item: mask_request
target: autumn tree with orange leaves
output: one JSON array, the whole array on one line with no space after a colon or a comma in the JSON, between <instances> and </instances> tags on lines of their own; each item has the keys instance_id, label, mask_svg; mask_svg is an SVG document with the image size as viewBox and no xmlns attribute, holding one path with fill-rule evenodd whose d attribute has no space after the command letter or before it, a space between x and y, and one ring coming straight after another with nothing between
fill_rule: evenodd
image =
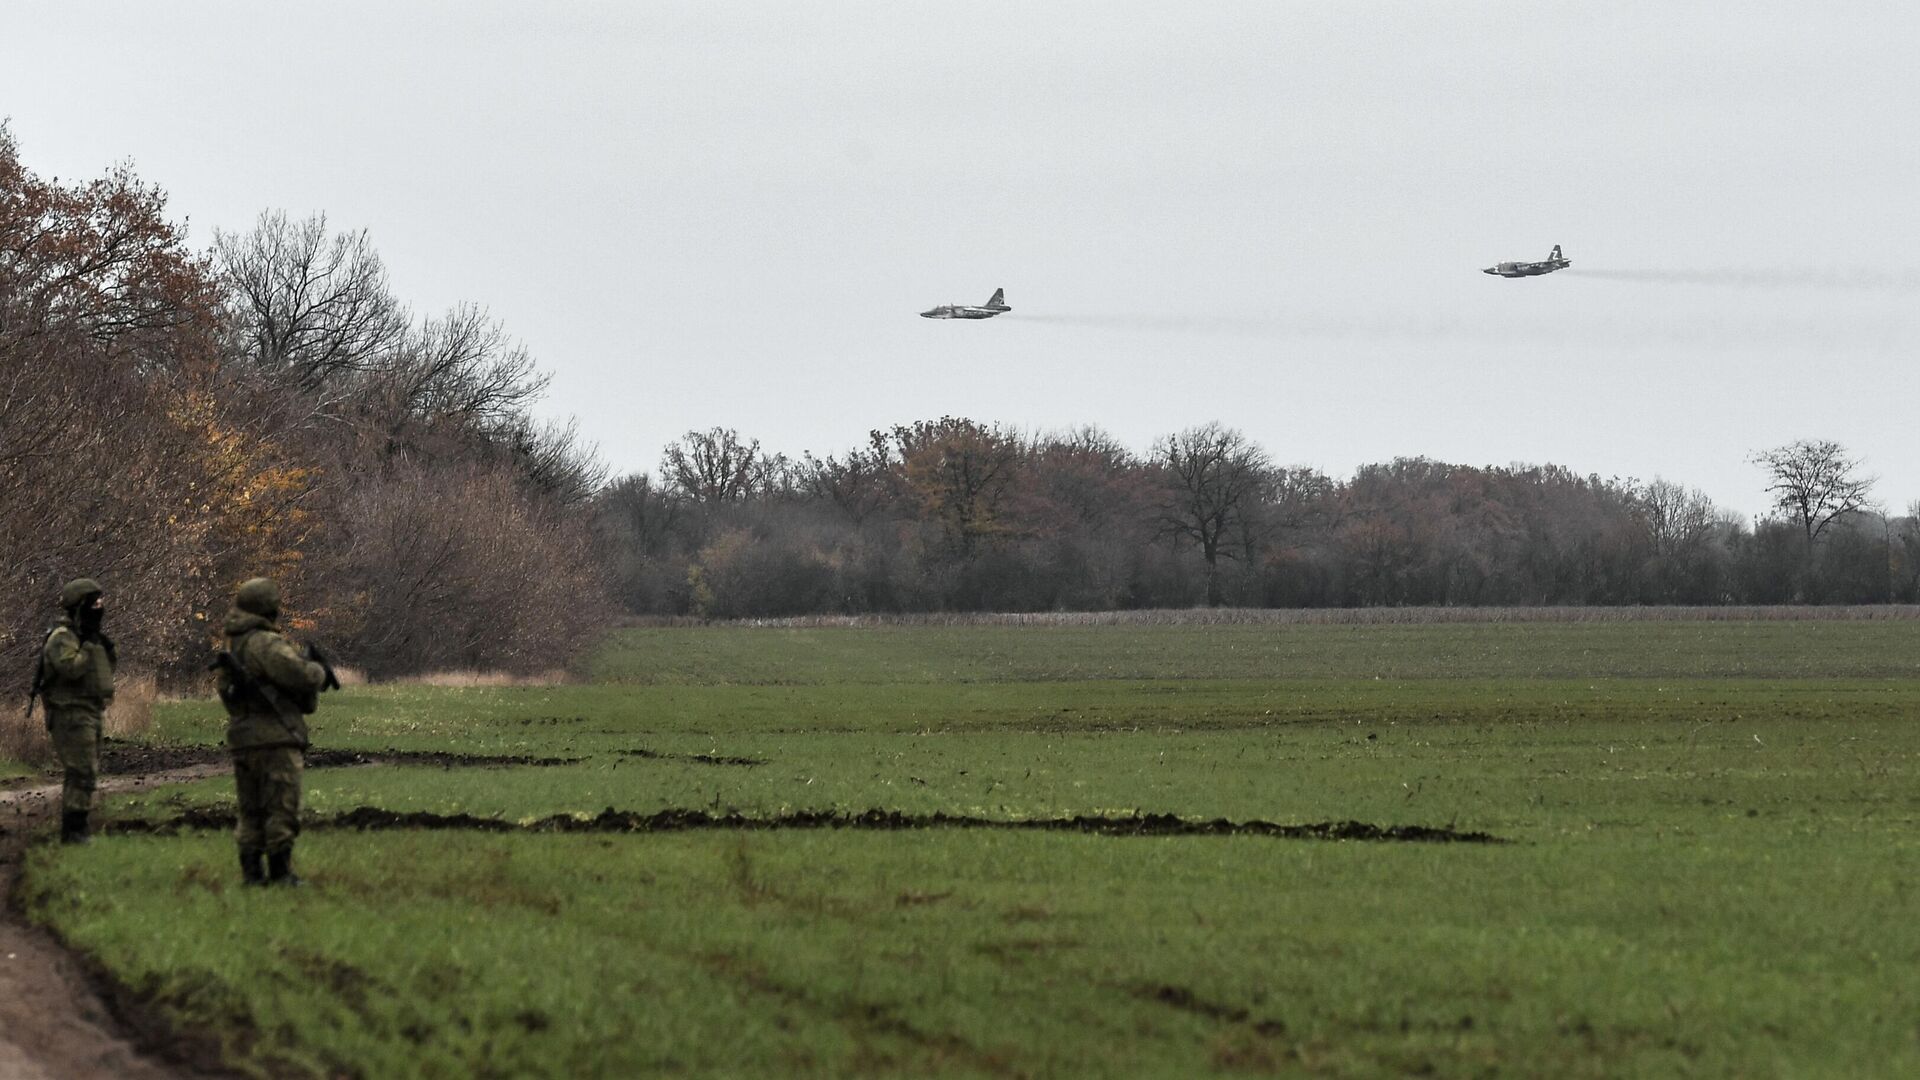
<instances>
[{"instance_id":1,"label":"autumn tree with orange leaves","mask_svg":"<svg viewBox=\"0 0 1920 1080\"><path fill-rule=\"evenodd\" d=\"M179 677L198 677L235 583L261 573L281 579L293 627L325 635L345 658L378 646L368 666L392 674L436 663L532 670L552 667L600 625L583 524L565 511L599 489L600 471L571 428L535 422L526 411L546 383L528 355L484 310L467 304L419 323L387 292L384 273L364 234L329 235L321 217L298 223L270 213L251 234L217 237L212 256L197 255L167 216L165 194L121 165L95 181L68 185L34 175L0 125L0 624L0 663L23 660L55 613L49 604L62 581L83 574L103 580L128 666ZM419 558L422 537L457 536L451 560ZM548 567L530 583L522 570Z\"/></svg>"},{"instance_id":2,"label":"autumn tree with orange leaves","mask_svg":"<svg viewBox=\"0 0 1920 1080\"><path fill-rule=\"evenodd\" d=\"M113 584L116 625L135 655L150 657L177 649L191 633L190 613L200 604L211 566L202 544L213 505L212 477L202 464L199 434L176 415L192 386L216 377L219 352L216 285L165 215L165 195L123 166L94 181L69 186L38 178L22 164L10 133L0 126L0 597L0 655L16 657L36 644L61 581L85 572Z\"/></svg>"}]
</instances>

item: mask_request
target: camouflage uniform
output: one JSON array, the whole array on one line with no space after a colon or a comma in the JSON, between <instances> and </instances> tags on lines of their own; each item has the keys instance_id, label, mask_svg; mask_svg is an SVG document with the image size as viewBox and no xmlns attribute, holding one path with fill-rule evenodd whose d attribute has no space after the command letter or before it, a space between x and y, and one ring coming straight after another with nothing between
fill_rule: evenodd
<instances>
[{"instance_id":1,"label":"camouflage uniform","mask_svg":"<svg viewBox=\"0 0 1920 1080\"><path fill-rule=\"evenodd\" d=\"M229 651L252 680L253 693L242 691L224 670L219 677L221 696L228 703L229 721L227 739L234 763L238 808L236 839L245 881L299 884L291 869L291 852L298 833L304 753L309 744L305 714L313 711L325 676L322 666L302 657L278 630L279 598L277 586L269 579L255 578L242 585L224 622Z\"/></svg>"},{"instance_id":2,"label":"camouflage uniform","mask_svg":"<svg viewBox=\"0 0 1920 1080\"><path fill-rule=\"evenodd\" d=\"M68 842L84 841L97 779L102 720L105 708L113 699L116 658L111 640L99 632L97 619L91 628L84 628L83 608L102 595L101 587L90 579L81 578L67 584L61 594L61 607L67 611L45 638L41 660L42 695L47 730L64 771L62 798L62 839Z\"/></svg>"}]
</instances>

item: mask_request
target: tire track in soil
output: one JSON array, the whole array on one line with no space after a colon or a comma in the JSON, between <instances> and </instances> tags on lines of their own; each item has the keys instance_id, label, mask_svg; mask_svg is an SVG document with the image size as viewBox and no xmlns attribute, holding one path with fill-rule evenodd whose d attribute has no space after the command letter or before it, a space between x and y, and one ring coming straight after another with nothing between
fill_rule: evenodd
<instances>
[{"instance_id":1,"label":"tire track in soil","mask_svg":"<svg viewBox=\"0 0 1920 1080\"><path fill-rule=\"evenodd\" d=\"M932 1057L934 1062L953 1061L979 1072L1013 1080L1023 1080L1028 1074L1013 1064L1005 1054L987 1051L952 1032L927 1032L898 1015L894 1006L877 1002L832 1003L808 993L805 989L778 981L757 965L727 953L708 953L692 957L714 975L729 979L755 994L770 997L840 1025L862 1043L864 1034L898 1038Z\"/></svg>"}]
</instances>

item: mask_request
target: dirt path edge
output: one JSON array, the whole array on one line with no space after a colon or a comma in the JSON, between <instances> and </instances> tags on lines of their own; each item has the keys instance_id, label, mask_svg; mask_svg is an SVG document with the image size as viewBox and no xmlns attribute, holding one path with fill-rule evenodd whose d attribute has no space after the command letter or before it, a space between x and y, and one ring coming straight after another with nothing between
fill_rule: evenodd
<instances>
[{"instance_id":1,"label":"dirt path edge","mask_svg":"<svg viewBox=\"0 0 1920 1080\"><path fill-rule=\"evenodd\" d=\"M236 1075L220 1067L218 1051L208 1040L173 1030L97 963L27 917L17 890L28 849L49 831L58 808L57 784L0 790L0 1075L12 1080L111 1080L169 1080L173 1078ZM222 775L226 766L210 763L170 771L106 778L99 785L102 792L123 791Z\"/></svg>"}]
</instances>

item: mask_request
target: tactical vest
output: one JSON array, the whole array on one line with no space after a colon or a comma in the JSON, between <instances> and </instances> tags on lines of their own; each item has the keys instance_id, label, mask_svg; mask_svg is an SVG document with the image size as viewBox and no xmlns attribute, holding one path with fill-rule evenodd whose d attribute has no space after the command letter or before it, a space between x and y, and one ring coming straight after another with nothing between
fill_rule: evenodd
<instances>
[{"instance_id":1,"label":"tactical vest","mask_svg":"<svg viewBox=\"0 0 1920 1080\"><path fill-rule=\"evenodd\" d=\"M42 699L49 710L69 709L102 710L114 695L113 664L103 645L97 642L80 641L76 630L63 623L50 631L44 640L40 658L42 685ZM73 637L87 662L80 674L74 677L65 677L46 662L47 651L57 636L63 633Z\"/></svg>"},{"instance_id":2,"label":"tactical vest","mask_svg":"<svg viewBox=\"0 0 1920 1080\"><path fill-rule=\"evenodd\" d=\"M227 737L229 747L236 750L288 746L304 749L309 746L309 731L298 695L275 684L253 657L255 644L264 628L256 628L230 640L229 650L247 672L254 686L254 693L238 695L228 706L229 718Z\"/></svg>"}]
</instances>

